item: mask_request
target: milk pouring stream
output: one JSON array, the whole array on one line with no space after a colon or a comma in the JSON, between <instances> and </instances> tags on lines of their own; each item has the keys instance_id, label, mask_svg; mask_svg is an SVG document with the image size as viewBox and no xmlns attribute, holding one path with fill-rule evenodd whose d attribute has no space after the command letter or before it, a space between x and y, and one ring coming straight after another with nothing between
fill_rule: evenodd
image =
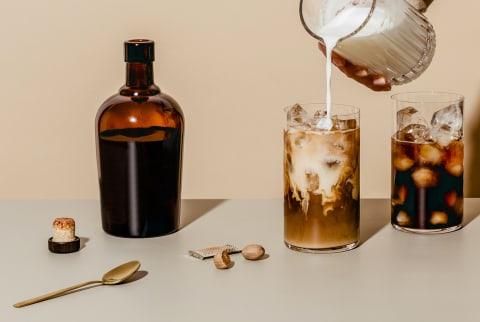
<instances>
[{"instance_id":1,"label":"milk pouring stream","mask_svg":"<svg viewBox=\"0 0 480 322\"><path fill-rule=\"evenodd\" d=\"M326 94L327 114L326 118L320 119L316 127L327 130L331 129L333 125L331 119L331 102L332 104L331 94L332 52L340 40L341 39L353 32L361 25L368 13L369 9L367 8L363 8L349 7L330 21L329 23L319 29L317 33L324 41L326 49Z\"/></svg>"}]
</instances>

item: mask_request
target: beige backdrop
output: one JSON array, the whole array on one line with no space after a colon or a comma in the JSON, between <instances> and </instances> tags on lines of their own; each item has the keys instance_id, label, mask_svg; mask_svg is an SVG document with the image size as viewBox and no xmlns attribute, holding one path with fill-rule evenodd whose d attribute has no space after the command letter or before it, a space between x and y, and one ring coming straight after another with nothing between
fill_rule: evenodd
<instances>
[{"instance_id":1,"label":"beige backdrop","mask_svg":"<svg viewBox=\"0 0 480 322\"><path fill-rule=\"evenodd\" d=\"M123 41L132 38L149 38L156 41L155 79L157 84L181 103L186 117L186 129L183 176L183 197L188 198L281 198L283 189L282 150L283 107L298 101L325 100L324 58L317 49L315 40L304 31L298 16L298 0L212 0L194 1L166 0L106 0L84 1L46 0L4 0L0 7L0 68L1 117L0 199L37 199L98 198L94 136L94 119L98 106L124 83ZM436 0L427 13L437 32L437 50L431 68L414 83L394 88L392 93L415 90L439 90L459 92L465 95L466 195L480 197L480 115L479 68L480 2L475 0L449 1ZM375 93L335 72L333 78L333 102L358 105L361 110L362 143L361 168L361 193L363 197L388 197L390 188L390 154L389 139L392 126L390 93Z\"/></svg>"}]
</instances>

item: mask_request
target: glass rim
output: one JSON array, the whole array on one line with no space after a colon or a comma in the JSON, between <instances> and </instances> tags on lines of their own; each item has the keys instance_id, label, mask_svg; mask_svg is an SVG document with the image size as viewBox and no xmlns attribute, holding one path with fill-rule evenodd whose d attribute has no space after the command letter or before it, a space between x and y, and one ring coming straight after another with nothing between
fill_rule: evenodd
<instances>
[{"instance_id":1,"label":"glass rim","mask_svg":"<svg viewBox=\"0 0 480 322\"><path fill-rule=\"evenodd\" d=\"M356 34L362 29L365 27L365 26L370 20L376 7L376 1L378 0L372 0L369 13L359 26L354 30L348 34L342 37L337 41L340 42ZM303 4L304 0L300 0L299 9L299 13L301 22L306 31L313 37L318 40L324 45L325 45L325 40L314 32L315 31L311 30L304 18L303 11Z\"/></svg>"},{"instance_id":2,"label":"glass rim","mask_svg":"<svg viewBox=\"0 0 480 322\"><path fill-rule=\"evenodd\" d=\"M360 112L360 108L356 106L350 104L336 103L331 103L332 111L332 116L341 116L358 115L359 117ZM309 106L317 106L322 107L316 110L326 110L327 108L327 103L323 102L306 102L304 103L295 103L287 106L283 108L283 111L287 113L289 109L298 104L300 106L308 111L310 110ZM346 110L341 111L337 111L336 112L335 107L339 108L343 108Z\"/></svg>"},{"instance_id":3,"label":"glass rim","mask_svg":"<svg viewBox=\"0 0 480 322\"><path fill-rule=\"evenodd\" d=\"M444 103L459 102L465 99L464 95L453 92L441 91L412 91L408 92L404 92L398 93L391 95L392 100L404 103Z\"/></svg>"}]
</instances>

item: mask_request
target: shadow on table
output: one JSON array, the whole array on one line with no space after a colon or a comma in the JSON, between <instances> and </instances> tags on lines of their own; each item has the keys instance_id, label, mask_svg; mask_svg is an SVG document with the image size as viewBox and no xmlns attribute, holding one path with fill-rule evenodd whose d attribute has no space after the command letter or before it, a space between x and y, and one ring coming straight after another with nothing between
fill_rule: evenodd
<instances>
[{"instance_id":1,"label":"shadow on table","mask_svg":"<svg viewBox=\"0 0 480 322\"><path fill-rule=\"evenodd\" d=\"M80 239L80 250L84 249L86 246L86 245L90 240L90 238L86 237L79 237Z\"/></svg>"},{"instance_id":2,"label":"shadow on table","mask_svg":"<svg viewBox=\"0 0 480 322\"><path fill-rule=\"evenodd\" d=\"M366 241L370 239L384 227L390 224L390 199L368 199L366 200L361 200L360 219L360 241L359 246L363 245Z\"/></svg>"},{"instance_id":3,"label":"shadow on table","mask_svg":"<svg viewBox=\"0 0 480 322\"><path fill-rule=\"evenodd\" d=\"M139 280L143 278L148 275L148 272L143 270L139 270L132 276L123 283L124 284L126 284L134 282Z\"/></svg>"},{"instance_id":4,"label":"shadow on table","mask_svg":"<svg viewBox=\"0 0 480 322\"><path fill-rule=\"evenodd\" d=\"M224 199L183 199L181 207L182 207L180 228L184 228L207 213L221 204L227 200Z\"/></svg>"},{"instance_id":5,"label":"shadow on table","mask_svg":"<svg viewBox=\"0 0 480 322\"><path fill-rule=\"evenodd\" d=\"M468 225L470 223L476 218L480 215L480 202L477 198L473 199L467 198L464 201L464 214L462 224L464 227Z\"/></svg>"},{"instance_id":6,"label":"shadow on table","mask_svg":"<svg viewBox=\"0 0 480 322\"><path fill-rule=\"evenodd\" d=\"M387 225L390 226L390 199L367 199L361 201L360 218L360 246L362 245ZM480 216L480 199L476 198L465 198L464 215L462 225L464 227Z\"/></svg>"}]
</instances>

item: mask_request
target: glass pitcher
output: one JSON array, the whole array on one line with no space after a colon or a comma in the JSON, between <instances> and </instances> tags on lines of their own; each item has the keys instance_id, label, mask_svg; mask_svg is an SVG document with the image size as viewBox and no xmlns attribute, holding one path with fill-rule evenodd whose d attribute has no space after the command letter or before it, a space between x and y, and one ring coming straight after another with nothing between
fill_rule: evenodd
<instances>
[{"instance_id":1,"label":"glass pitcher","mask_svg":"<svg viewBox=\"0 0 480 322\"><path fill-rule=\"evenodd\" d=\"M309 33L325 45L326 37L336 37L337 42L334 51L351 63L367 70L372 73L383 75L393 85L399 85L407 83L415 79L427 69L434 55L435 47L435 31L425 16L404 0L300 0L300 15L302 23Z\"/></svg>"}]
</instances>

